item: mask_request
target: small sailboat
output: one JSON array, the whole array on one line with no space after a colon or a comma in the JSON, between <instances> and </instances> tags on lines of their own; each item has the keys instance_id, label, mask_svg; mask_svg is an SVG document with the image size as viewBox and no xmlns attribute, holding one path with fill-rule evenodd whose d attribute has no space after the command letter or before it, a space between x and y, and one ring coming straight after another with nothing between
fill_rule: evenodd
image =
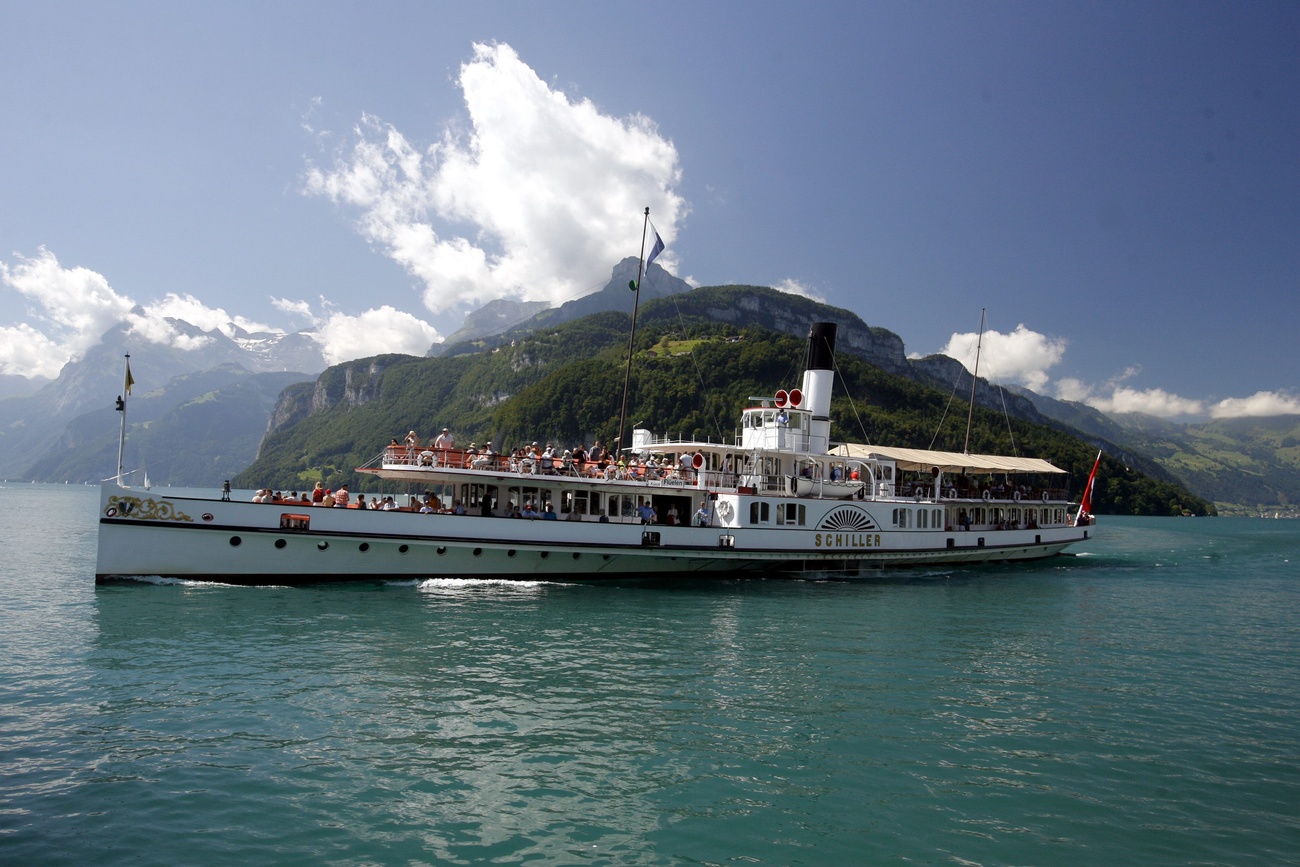
<instances>
[{"instance_id":1,"label":"small sailboat","mask_svg":"<svg viewBox=\"0 0 1300 867\"><path fill-rule=\"evenodd\" d=\"M146 468L143 472L143 486L144 490L151 490L152 485L151 484L147 470Z\"/></svg>"}]
</instances>

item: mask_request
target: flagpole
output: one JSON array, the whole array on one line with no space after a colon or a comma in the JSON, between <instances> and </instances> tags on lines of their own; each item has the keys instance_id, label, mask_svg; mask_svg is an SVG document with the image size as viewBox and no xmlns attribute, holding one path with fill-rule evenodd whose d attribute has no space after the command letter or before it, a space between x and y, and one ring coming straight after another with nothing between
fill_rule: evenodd
<instances>
[{"instance_id":1,"label":"flagpole","mask_svg":"<svg viewBox=\"0 0 1300 867\"><path fill-rule=\"evenodd\" d=\"M615 437L614 452L616 461L621 451L621 440L626 419L627 402L630 385L630 377L638 307L639 307L639 287L644 271L645 242L648 225L649 206L646 206L644 211L643 234L641 244L637 280L629 286L634 292L634 302L624 385L618 430Z\"/></svg>"},{"instance_id":2,"label":"flagpole","mask_svg":"<svg viewBox=\"0 0 1300 867\"><path fill-rule=\"evenodd\" d=\"M126 397L129 396L131 386L133 382L130 371L129 362L130 355L126 353L123 394L117 398L117 408L121 416L120 423L119 444L117 460L117 469L116 484L120 487L122 486L124 445L126 426Z\"/></svg>"},{"instance_id":3,"label":"flagpole","mask_svg":"<svg viewBox=\"0 0 1300 867\"><path fill-rule=\"evenodd\" d=\"M1091 500L1095 483L1095 479L1099 464L1102 451L1099 450L1092 469L1087 480L1081 499L1080 505L1075 517L1074 526L1078 527L1085 514L1090 514L1092 507Z\"/></svg>"},{"instance_id":4,"label":"flagpole","mask_svg":"<svg viewBox=\"0 0 1300 867\"><path fill-rule=\"evenodd\" d=\"M985 320L985 308L982 308L980 325L974 369L972 376L972 383L970 400L968 408L968 418L963 454L969 454L969 440L973 417L973 411L975 403L980 354L982 346L982 336Z\"/></svg>"}]
</instances>

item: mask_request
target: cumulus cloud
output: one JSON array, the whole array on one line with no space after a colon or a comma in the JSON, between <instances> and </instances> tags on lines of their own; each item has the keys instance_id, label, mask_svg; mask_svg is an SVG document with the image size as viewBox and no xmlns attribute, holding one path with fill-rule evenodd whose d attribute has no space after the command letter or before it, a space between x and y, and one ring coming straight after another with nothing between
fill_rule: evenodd
<instances>
[{"instance_id":1,"label":"cumulus cloud","mask_svg":"<svg viewBox=\"0 0 1300 867\"><path fill-rule=\"evenodd\" d=\"M1227 418L1287 415L1300 415L1300 397L1273 391L1260 391L1247 398L1230 398L1219 401L1210 408L1210 415L1214 418Z\"/></svg>"},{"instance_id":2,"label":"cumulus cloud","mask_svg":"<svg viewBox=\"0 0 1300 867\"><path fill-rule=\"evenodd\" d=\"M1139 413L1164 418L1177 418L1203 415L1205 411L1204 403L1200 400L1185 398L1159 388L1141 390L1122 386L1115 386L1108 395L1093 395L1084 402L1103 412L1119 414L1124 413Z\"/></svg>"},{"instance_id":3,"label":"cumulus cloud","mask_svg":"<svg viewBox=\"0 0 1300 867\"><path fill-rule=\"evenodd\" d=\"M0 372L35 377L54 378L66 362L82 357L111 327L125 322L131 335L144 341L185 350L194 350L212 341L211 337L177 327L173 320L183 320L205 332L217 331L233 338L241 329L252 332L276 331L268 326L207 306L189 294L169 293L160 301L140 305L128 296L115 291L103 275L83 267L63 267L54 253L43 247L32 257L17 256L15 265L0 262L0 283L20 293L28 302L27 315L31 321L0 327Z\"/></svg>"},{"instance_id":4,"label":"cumulus cloud","mask_svg":"<svg viewBox=\"0 0 1300 867\"><path fill-rule=\"evenodd\" d=\"M1023 324L1019 324L1013 332L1006 334L991 330L984 332L981 346L979 333L954 333L940 352L963 363L969 370L975 366L977 344L980 348L979 356L980 375L994 381L1019 383L1032 390L1041 391L1049 379L1048 370L1061 361L1068 342L1063 338L1053 338L1030 330Z\"/></svg>"},{"instance_id":5,"label":"cumulus cloud","mask_svg":"<svg viewBox=\"0 0 1300 867\"><path fill-rule=\"evenodd\" d=\"M442 140L420 149L392 126L366 114L355 129L356 144L330 168L309 167L305 191L358 211L358 232L422 284L426 309L438 314L504 297L559 302L591 288L591 276L636 251L643 208L647 205L669 249L658 261L667 268L675 267L670 245L688 205L673 189L681 175L675 147L646 116L610 117L588 100L573 100L544 83L507 44L474 44L473 58L461 67L459 80L471 128L462 135L450 124Z\"/></svg>"},{"instance_id":6,"label":"cumulus cloud","mask_svg":"<svg viewBox=\"0 0 1300 867\"><path fill-rule=\"evenodd\" d=\"M1062 400L1081 402L1107 414L1139 413L1167 419L1186 419L1205 415L1205 405L1203 401L1183 397L1159 388L1139 389L1123 385L1123 382L1140 374L1140 367L1130 367L1101 386L1094 386L1073 378L1063 378L1055 384L1056 397Z\"/></svg>"},{"instance_id":7,"label":"cumulus cloud","mask_svg":"<svg viewBox=\"0 0 1300 867\"><path fill-rule=\"evenodd\" d=\"M804 297L822 303L827 303L825 298L814 291L799 281L792 278L788 278L773 287L779 291Z\"/></svg>"},{"instance_id":8,"label":"cumulus cloud","mask_svg":"<svg viewBox=\"0 0 1300 867\"><path fill-rule=\"evenodd\" d=\"M400 353L422 356L440 336L432 326L407 313L388 306L382 306L354 316L338 312L331 312L321 320L311 335L319 345L327 363L332 364L384 353Z\"/></svg>"},{"instance_id":9,"label":"cumulus cloud","mask_svg":"<svg viewBox=\"0 0 1300 867\"><path fill-rule=\"evenodd\" d=\"M79 356L96 343L104 331L121 320L135 306L131 299L114 291L102 275L85 268L63 268L53 253L42 247L33 258L18 256L14 266L0 262L0 282L21 294L29 302L28 315L42 327L28 322L0 329L5 338L0 347L0 372L53 378L68 360Z\"/></svg>"}]
</instances>

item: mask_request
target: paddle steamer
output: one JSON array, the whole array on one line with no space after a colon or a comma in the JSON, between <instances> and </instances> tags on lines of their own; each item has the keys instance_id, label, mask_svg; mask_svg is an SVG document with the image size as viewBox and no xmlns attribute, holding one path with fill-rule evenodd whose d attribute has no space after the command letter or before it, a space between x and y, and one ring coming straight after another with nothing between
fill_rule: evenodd
<instances>
[{"instance_id":1,"label":"paddle steamer","mask_svg":"<svg viewBox=\"0 0 1300 867\"><path fill-rule=\"evenodd\" d=\"M1062 470L1043 460L831 442L829 420L836 325L822 322L811 327L802 386L751 399L733 441L724 443L666 438L638 429L617 463L601 466L558 459L546 461L392 445L360 472L437 494L440 511L420 512L413 496L398 510L322 508L291 501L260 502L164 495L106 483L101 492L97 578L155 576L249 584L292 584L361 579L415 579L438 576L531 579L590 579L731 572L828 577L859 575L881 567L1028 560L1050 557L1090 537L1090 519L1072 509ZM546 517L512 518L531 510ZM443 512L454 502L464 514Z\"/></svg>"}]
</instances>

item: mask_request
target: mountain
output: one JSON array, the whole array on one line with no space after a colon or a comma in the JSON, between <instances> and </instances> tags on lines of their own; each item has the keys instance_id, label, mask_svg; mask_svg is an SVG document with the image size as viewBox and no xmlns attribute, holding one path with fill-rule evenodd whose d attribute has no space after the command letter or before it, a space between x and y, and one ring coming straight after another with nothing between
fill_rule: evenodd
<instances>
[{"instance_id":1,"label":"mountain","mask_svg":"<svg viewBox=\"0 0 1300 867\"><path fill-rule=\"evenodd\" d=\"M635 283L640 261L637 257L627 257L613 267L610 279L603 288L553 308L543 302L493 301L468 315L463 327L429 351L430 356L474 352L500 345L541 328L552 327L595 313L614 311L631 314L635 297L629 288L629 283ZM640 281L640 305L655 299L690 291L691 286L652 262Z\"/></svg>"},{"instance_id":2,"label":"mountain","mask_svg":"<svg viewBox=\"0 0 1300 867\"><path fill-rule=\"evenodd\" d=\"M498 451L537 440L567 445L613 440L622 397L629 316L606 311L527 333L479 352L456 351L437 358L382 356L329 367L311 387L296 385L282 396L256 462L232 481L237 485L301 489L319 481L333 487L345 480L364 490L383 484L354 470L374 458L389 440L412 430L426 440L445 425L463 442L492 442ZM960 450L965 432L966 405L952 402L950 385L940 389L931 384L941 363L912 367L896 334L869 326L850 312L764 287L705 287L644 303L638 325L627 421L657 432L727 441L736 435L735 420L751 396L799 385L810 322L839 321L837 377L842 384L832 405L833 438ZM975 409L970 436L970 451L1008 451L1008 428L1021 453L1042 456L1070 472L1075 491L1082 487L1096 452L1091 444L1038 422L1005 417L999 410ZM1154 478L1107 458L1095 500L1096 510L1146 514L1209 513L1210 505L1169 480ZM942 418L961 417L961 424L937 433ZM1007 402L1033 412L1032 403L1012 395Z\"/></svg>"},{"instance_id":3,"label":"mountain","mask_svg":"<svg viewBox=\"0 0 1300 867\"><path fill-rule=\"evenodd\" d=\"M55 481L69 479L76 481L95 480L112 475L116 469L115 446L112 461L74 470L63 455L70 442L87 443L82 425L98 411L112 412L115 398L122 394L125 356L129 353L135 386L128 400L128 421L147 424L200 394L228 387L248 375L292 372L289 381L309 378L326 366L313 340L305 334L257 334L235 329L231 338L217 330L206 331L181 320L167 320L194 348L188 350L147 342L131 335L124 324L108 330L83 357L65 364L58 377L32 394L0 400L0 477ZM115 413L106 421L106 429L116 442L118 426ZM258 427L266 426L264 415Z\"/></svg>"},{"instance_id":4,"label":"mountain","mask_svg":"<svg viewBox=\"0 0 1300 867\"><path fill-rule=\"evenodd\" d=\"M460 329L447 336L442 342L434 344L426 354L429 357L436 357L443 354L448 348L501 334L531 319L539 312L550 308L550 303L543 301L518 301L510 299L495 299L467 315Z\"/></svg>"},{"instance_id":5,"label":"mountain","mask_svg":"<svg viewBox=\"0 0 1300 867\"><path fill-rule=\"evenodd\" d=\"M1224 514L1285 513L1300 517L1300 416L1288 416L1224 419L1201 423L1181 423L1137 413L1107 415L1083 404L1057 400L1019 389L1044 415L1076 428L1091 438L1109 443L1108 452L1126 463L1150 459L1172 478L1215 503Z\"/></svg>"},{"instance_id":6,"label":"mountain","mask_svg":"<svg viewBox=\"0 0 1300 867\"><path fill-rule=\"evenodd\" d=\"M234 475L254 460L269 417L281 394L304 375L297 373L251 373L236 365L223 365L212 370L178 376L145 397L128 403L128 428L123 457L127 484L140 485L146 469L153 485L205 486ZM71 418L48 451L22 476L48 481L95 481L115 475L120 417L110 405Z\"/></svg>"}]
</instances>

